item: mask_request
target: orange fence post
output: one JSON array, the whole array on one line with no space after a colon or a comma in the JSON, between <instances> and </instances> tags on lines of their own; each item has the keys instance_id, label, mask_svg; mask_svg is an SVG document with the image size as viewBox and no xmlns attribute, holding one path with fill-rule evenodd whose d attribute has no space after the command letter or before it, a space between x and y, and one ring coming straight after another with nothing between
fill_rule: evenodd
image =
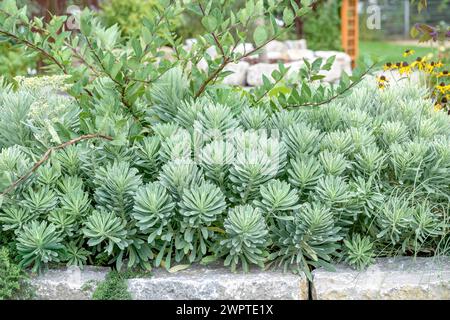
<instances>
[{"instance_id":1,"label":"orange fence post","mask_svg":"<svg viewBox=\"0 0 450 320\"><path fill-rule=\"evenodd\" d=\"M359 51L359 28L358 5L358 0L343 0L341 10L341 32L342 46L345 52L351 57L352 61L352 67L355 67L356 61Z\"/></svg>"}]
</instances>

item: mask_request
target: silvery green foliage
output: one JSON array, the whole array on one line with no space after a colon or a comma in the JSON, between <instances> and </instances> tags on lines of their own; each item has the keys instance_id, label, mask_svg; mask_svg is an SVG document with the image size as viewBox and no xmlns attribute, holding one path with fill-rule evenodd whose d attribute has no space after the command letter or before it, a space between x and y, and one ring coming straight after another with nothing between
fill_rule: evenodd
<instances>
[{"instance_id":1,"label":"silvery green foliage","mask_svg":"<svg viewBox=\"0 0 450 320\"><path fill-rule=\"evenodd\" d=\"M377 235L378 238L383 238L392 243L393 244L397 244L411 236L413 231L413 222L414 210L405 199L397 196L393 196L380 207L381 210L376 218L376 223L380 231Z\"/></svg>"},{"instance_id":2,"label":"silvery green foliage","mask_svg":"<svg viewBox=\"0 0 450 320\"><path fill-rule=\"evenodd\" d=\"M39 215L47 214L48 213L55 209L58 204L58 198L54 191L47 187L42 187L36 190L30 187L23 195L23 199L20 203L21 206Z\"/></svg>"},{"instance_id":3,"label":"silvery green foliage","mask_svg":"<svg viewBox=\"0 0 450 320\"><path fill-rule=\"evenodd\" d=\"M282 110L279 112L273 113L270 119L270 124L271 128L280 130L282 132L291 126L298 123L302 121L302 114L296 110L286 111L287 110Z\"/></svg>"},{"instance_id":4,"label":"silvery green foliage","mask_svg":"<svg viewBox=\"0 0 450 320\"><path fill-rule=\"evenodd\" d=\"M346 155L352 154L354 146L353 146L351 137L344 131L337 130L328 133L324 136L321 142L321 149L339 153Z\"/></svg>"},{"instance_id":5,"label":"silvery green foliage","mask_svg":"<svg viewBox=\"0 0 450 320\"><path fill-rule=\"evenodd\" d=\"M144 174L145 180L152 180L157 173L160 167L160 163L159 152L161 143L159 136L152 136L150 137L146 137L141 141L136 144L137 160L135 164Z\"/></svg>"},{"instance_id":6,"label":"silvery green foliage","mask_svg":"<svg viewBox=\"0 0 450 320\"><path fill-rule=\"evenodd\" d=\"M322 136L320 130L315 129L306 124L302 123L297 123L290 126L284 131L283 136L283 140L287 146L289 155L292 157L306 153L307 154L314 154L318 151L320 143Z\"/></svg>"},{"instance_id":7,"label":"silvery green foliage","mask_svg":"<svg viewBox=\"0 0 450 320\"><path fill-rule=\"evenodd\" d=\"M32 220L36 219L36 214L32 213L26 209L20 207L14 206L5 206L0 214L0 222L2 225L2 230L5 231L10 230L14 230L15 233L19 233L24 225Z\"/></svg>"},{"instance_id":8,"label":"silvery green foliage","mask_svg":"<svg viewBox=\"0 0 450 320\"><path fill-rule=\"evenodd\" d=\"M339 234L340 227L335 226L335 218L330 210L322 205L316 203L311 206L308 202L294 212L294 219L290 220L279 220L275 226L271 229L271 233L275 250L270 254L270 259L275 261L277 266L282 266L285 270L292 269L297 272L305 272L309 279L311 279L310 266L323 266L328 267L339 246L338 242L341 238Z\"/></svg>"},{"instance_id":9,"label":"silvery green foliage","mask_svg":"<svg viewBox=\"0 0 450 320\"><path fill-rule=\"evenodd\" d=\"M373 255L426 254L444 249L448 237L450 172L450 128L448 117L428 110L424 101L407 86L394 93L389 87L381 93L364 81L349 95L320 108L284 110L269 109L266 104L252 105L233 91L218 89L198 99L189 98L178 100L165 97L174 90L167 84L159 84L154 111L146 112L146 131L140 134L121 117L121 107L107 85L94 97L106 132L111 134L111 120L122 124L120 132L133 132L133 138L123 144L117 142L87 141L59 150L26 181L1 202L0 213L1 230L24 243L19 252L20 258L40 270L51 260L81 265L106 254L106 264L128 262L129 267L166 266L223 258L234 269L241 265L246 269L252 264L280 266L308 273L312 267L329 267L336 257L356 268L362 268L372 261ZM41 140L35 142L31 130L20 143L6 143L0 153L0 189L4 189L28 171L43 152ZM47 234L41 251L35 251L41 233ZM2 99L6 100L13 91L4 91ZM31 94L21 92L25 104ZM52 141L49 134L42 141ZM174 73L172 83L179 81ZM16 135L10 141L19 141Z\"/></svg>"},{"instance_id":10,"label":"silvery green foliage","mask_svg":"<svg viewBox=\"0 0 450 320\"><path fill-rule=\"evenodd\" d=\"M2 148L0 154L0 190L2 191L15 181L20 177L24 175L32 164L31 160L18 144L11 147L6 148Z\"/></svg>"},{"instance_id":11,"label":"silvery green foliage","mask_svg":"<svg viewBox=\"0 0 450 320\"><path fill-rule=\"evenodd\" d=\"M82 159L86 156L87 150L80 145L76 146L72 145L62 150L56 154L56 158L60 164L62 172L70 176L82 175L82 174L86 169Z\"/></svg>"},{"instance_id":12,"label":"silvery green foliage","mask_svg":"<svg viewBox=\"0 0 450 320\"><path fill-rule=\"evenodd\" d=\"M238 122L233 115L232 111L228 106L219 104L208 104L203 107L202 111L198 115L198 119L194 123L194 127L205 135L205 140L215 139L220 138L232 132L238 127Z\"/></svg>"},{"instance_id":13,"label":"silvery green foliage","mask_svg":"<svg viewBox=\"0 0 450 320\"><path fill-rule=\"evenodd\" d=\"M152 124L152 129L156 136L160 138L161 142L165 140L169 137L174 134L179 130L181 129L179 125L177 123L171 122L167 122L169 123L157 123L153 125Z\"/></svg>"},{"instance_id":14,"label":"silvery green foliage","mask_svg":"<svg viewBox=\"0 0 450 320\"><path fill-rule=\"evenodd\" d=\"M245 107L242 111L240 118L241 125L247 130L252 129L256 130L266 128L266 127L268 120L268 115L266 111L262 108L255 108Z\"/></svg>"},{"instance_id":15,"label":"silvery green foliage","mask_svg":"<svg viewBox=\"0 0 450 320\"><path fill-rule=\"evenodd\" d=\"M185 191L179 204L179 211L181 216L183 217L182 224L185 228L196 228L199 226L208 226L212 223L217 220L218 216L223 212L226 207L225 197L219 188L209 182L204 182L197 186L193 186Z\"/></svg>"},{"instance_id":16,"label":"silvery green foliage","mask_svg":"<svg viewBox=\"0 0 450 320\"><path fill-rule=\"evenodd\" d=\"M88 246L95 247L97 251L106 251L110 256L116 246L119 250L124 250L129 244L127 238L126 221L118 216L113 212L99 210L101 211L93 211L87 218L84 224L83 233L89 239L87 243Z\"/></svg>"},{"instance_id":17,"label":"silvery green foliage","mask_svg":"<svg viewBox=\"0 0 450 320\"><path fill-rule=\"evenodd\" d=\"M355 234L351 239L345 239L344 243L346 251L346 261L349 265L354 267L358 270L362 270L373 263L376 260L374 259L373 244L369 237L363 237L359 234Z\"/></svg>"},{"instance_id":18,"label":"silvery green foliage","mask_svg":"<svg viewBox=\"0 0 450 320\"><path fill-rule=\"evenodd\" d=\"M303 155L304 156L298 156L290 161L290 165L287 171L288 173L288 180L291 184L299 189L303 193L310 192L308 191L313 190L318 180L322 177L323 173L323 169L320 163L316 157Z\"/></svg>"},{"instance_id":19,"label":"silvery green foliage","mask_svg":"<svg viewBox=\"0 0 450 320\"><path fill-rule=\"evenodd\" d=\"M176 199L180 199L183 193L184 189L189 187L193 185L199 184L203 179L203 173L194 162L183 159L179 159L177 160L172 160L163 166L160 172L158 179L161 184L168 189L172 196Z\"/></svg>"},{"instance_id":20,"label":"silvery green foliage","mask_svg":"<svg viewBox=\"0 0 450 320\"><path fill-rule=\"evenodd\" d=\"M187 130L183 129L179 129L167 138L161 143L161 147L159 153L160 158L163 163L170 161L168 160L187 159L187 160L191 159L191 135Z\"/></svg>"},{"instance_id":21,"label":"silvery green foliage","mask_svg":"<svg viewBox=\"0 0 450 320\"><path fill-rule=\"evenodd\" d=\"M137 225L141 231L149 234L149 243L153 243L156 236L161 236L163 229L171 220L175 213L175 203L165 188L157 182L153 182L139 188L135 196L135 202L132 215L137 222Z\"/></svg>"},{"instance_id":22,"label":"silvery green foliage","mask_svg":"<svg viewBox=\"0 0 450 320\"><path fill-rule=\"evenodd\" d=\"M20 263L22 267L32 266L33 272L39 272L46 267L49 262L59 262L63 254L64 247L62 243L62 238L54 225L45 221L39 222L35 220L23 226L22 230L17 237L17 250L21 255L22 259Z\"/></svg>"},{"instance_id":23,"label":"silvery green foliage","mask_svg":"<svg viewBox=\"0 0 450 320\"><path fill-rule=\"evenodd\" d=\"M202 111L207 105L211 103L210 99L206 97L202 97L196 100L186 100L181 102L177 110L177 114L175 120L179 125L186 129L191 129Z\"/></svg>"},{"instance_id":24,"label":"silvery green foliage","mask_svg":"<svg viewBox=\"0 0 450 320\"><path fill-rule=\"evenodd\" d=\"M229 169L234 160L235 156L235 149L234 144L221 140L215 140L210 143L204 146L199 155L200 164L204 171L207 178L211 179L213 181L222 188L226 188L225 187L229 181Z\"/></svg>"},{"instance_id":25,"label":"silvery green foliage","mask_svg":"<svg viewBox=\"0 0 450 320\"><path fill-rule=\"evenodd\" d=\"M289 211L290 212L299 208L300 206L299 201L299 197L296 190L294 189L286 182L278 180L272 180L266 184L261 186L260 189L261 200L255 200L255 204L261 211L270 216L273 215L289 215Z\"/></svg>"},{"instance_id":26,"label":"silvery green foliage","mask_svg":"<svg viewBox=\"0 0 450 320\"><path fill-rule=\"evenodd\" d=\"M267 182L276 176L277 171L277 167L273 165L270 157L266 153L261 150L252 149L241 152L237 152L235 160L230 170L230 175L231 187L238 198L237 201L244 203L255 198L259 190L259 186Z\"/></svg>"},{"instance_id":27,"label":"silvery green foliage","mask_svg":"<svg viewBox=\"0 0 450 320\"><path fill-rule=\"evenodd\" d=\"M319 153L318 158L326 175L340 176L343 175L346 170L351 167L349 162L343 154L335 152L330 152L326 150Z\"/></svg>"},{"instance_id":28,"label":"silvery green foliage","mask_svg":"<svg viewBox=\"0 0 450 320\"><path fill-rule=\"evenodd\" d=\"M134 202L134 196L142 181L137 169L131 168L127 162L116 162L99 168L94 179L94 183L96 186L94 197L98 207L104 210L114 212L123 216L131 212Z\"/></svg>"},{"instance_id":29,"label":"silvery green foliage","mask_svg":"<svg viewBox=\"0 0 450 320\"><path fill-rule=\"evenodd\" d=\"M156 117L165 122L173 121L173 120L177 113L179 102L186 96L188 81L180 68L174 68L164 74L157 83L153 86L151 91L149 91L150 99L153 101L154 105L149 114Z\"/></svg>"},{"instance_id":30,"label":"silvery green foliage","mask_svg":"<svg viewBox=\"0 0 450 320\"><path fill-rule=\"evenodd\" d=\"M30 107L34 100L33 96L27 92L19 92L15 93L11 90L0 90L0 148L4 148L16 145L28 145L31 140L31 129L28 127L23 125L27 120Z\"/></svg>"},{"instance_id":31,"label":"silvery green foliage","mask_svg":"<svg viewBox=\"0 0 450 320\"><path fill-rule=\"evenodd\" d=\"M184 255L188 256L188 261L193 262L206 255L208 248L207 244L214 233L208 229L213 223L219 220L227 205L225 201L225 197L219 187L209 182L204 182L199 185L194 185L186 189L179 203L179 211L181 219L181 234L175 239L178 252L177 256L181 257Z\"/></svg>"},{"instance_id":32,"label":"silvery green foliage","mask_svg":"<svg viewBox=\"0 0 450 320\"><path fill-rule=\"evenodd\" d=\"M267 227L259 209L251 207L250 205L241 205L230 209L224 223L226 238L219 243L223 247L222 251L225 251L226 256L225 263L226 266L230 265L234 272L240 263L244 271L249 271L250 264L256 264L262 268L264 264L266 252L268 233Z\"/></svg>"}]
</instances>

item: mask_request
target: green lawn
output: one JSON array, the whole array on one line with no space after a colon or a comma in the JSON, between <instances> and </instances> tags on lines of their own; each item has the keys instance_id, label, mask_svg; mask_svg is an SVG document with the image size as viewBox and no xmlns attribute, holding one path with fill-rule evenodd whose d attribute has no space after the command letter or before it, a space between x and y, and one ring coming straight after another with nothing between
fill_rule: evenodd
<instances>
[{"instance_id":1,"label":"green lawn","mask_svg":"<svg viewBox=\"0 0 450 320\"><path fill-rule=\"evenodd\" d=\"M414 50L415 54L411 57L408 58L408 62L419 56L424 56L430 53L436 53L438 49L430 47L421 46L417 46L400 43L384 42L376 42L360 41L360 45L359 47L360 51L358 60L364 59L364 57L376 57L384 62L388 61L393 62L401 61L405 59L402 54L405 50L410 49Z\"/></svg>"}]
</instances>

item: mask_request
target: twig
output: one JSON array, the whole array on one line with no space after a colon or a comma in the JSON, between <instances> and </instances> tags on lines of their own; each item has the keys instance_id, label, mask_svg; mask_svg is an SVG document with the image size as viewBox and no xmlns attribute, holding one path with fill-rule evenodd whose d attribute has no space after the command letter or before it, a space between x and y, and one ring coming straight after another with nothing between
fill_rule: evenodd
<instances>
[{"instance_id":1,"label":"twig","mask_svg":"<svg viewBox=\"0 0 450 320\"><path fill-rule=\"evenodd\" d=\"M195 99L199 97L205 90L208 84L219 75L219 74L231 60L229 57L226 57L220 66L203 82L201 86L197 92L194 97Z\"/></svg>"},{"instance_id":2,"label":"twig","mask_svg":"<svg viewBox=\"0 0 450 320\"><path fill-rule=\"evenodd\" d=\"M281 80L283 80L284 77L281 77L273 83L271 87L266 89L263 93L263 94L258 97L254 102L256 104L264 98Z\"/></svg>"},{"instance_id":3,"label":"twig","mask_svg":"<svg viewBox=\"0 0 450 320\"><path fill-rule=\"evenodd\" d=\"M351 89L359 83L360 83L365 76L375 67L376 63L374 63L362 73L358 80L353 82L343 90L340 92L327 99L320 102L314 103L308 103L297 105L291 105L287 106L288 108L301 107L314 107L329 103L330 102L339 97Z\"/></svg>"},{"instance_id":4,"label":"twig","mask_svg":"<svg viewBox=\"0 0 450 320\"><path fill-rule=\"evenodd\" d=\"M219 74L232 59L228 56L223 55L223 61L219 67L204 81L199 89L195 94L194 98L198 98L205 90L208 84L218 76ZM277 39L279 37L292 27L294 23L292 23L287 26L280 32L267 40L258 46L234 60L237 62L251 55L265 46L270 42ZM218 44L219 49L221 48L220 43L217 38L213 35L215 43ZM233 54L236 47L237 43L233 47L231 54Z\"/></svg>"},{"instance_id":5,"label":"twig","mask_svg":"<svg viewBox=\"0 0 450 320\"><path fill-rule=\"evenodd\" d=\"M225 53L223 47L218 39L217 35L213 32L211 32L212 37L213 35L214 41L221 52L223 58L225 59ZM202 5L199 2L199 7L201 11L203 16L205 16L205 12Z\"/></svg>"},{"instance_id":6,"label":"twig","mask_svg":"<svg viewBox=\"0 0 450 320\"><path fill-rule=\"evenodd\" d=\"M84 140L99 138L111 141L114 139L112 137L100 134L86 134L88 135L83 135L68 141L57 146L51 148L46 151L40 160L35 163L28 173L22 176L2 192L0 196L4 196L13 190L21 183L28 179L38 168L46 162L54 151L60 150Z\"/></svg>"},{"instance_id":7,"label":"twig","mask_svg":"<svg viewBox=\"0 0 450 320\"><path fill-rule=\"evenodd\" d=\"M32 43L27 40L20 38L17 36L6 31L2 30L0 30L0 34L2 34L15 40L20 42L33 49L39 52L51 60L62 70L64 74L68 74L64 66L54 57L49 53L42 48L39 47Z\"/></svg>"}]
</instances>

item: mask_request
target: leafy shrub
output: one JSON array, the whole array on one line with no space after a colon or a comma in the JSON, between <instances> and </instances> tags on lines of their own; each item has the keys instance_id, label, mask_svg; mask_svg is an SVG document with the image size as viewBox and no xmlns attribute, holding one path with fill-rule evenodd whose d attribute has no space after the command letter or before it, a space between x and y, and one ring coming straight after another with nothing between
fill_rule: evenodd
<instances>
[{"instance_id":1,"label":"leafy shrub","mask_svg":"<svg viewBox=\"0 0 450 320\"><path fill-rule=\"evenodd\" d=\"M146 18L149 19L156 17L157 13L162 11L163 6L167 5L168 1L156 0L131 0L127 1L115 0L106 0L101 3L99 14L100 17L106 26L110 27L116 24L120 27L122 32L126 35L131 35L139 32Z\"/></svg>"},{"instance_id":2,"label":"leafy shrub","mask_svg":"<svg viewBox=\"0 0 450 320\"><path fill-rule=\"evenodd\" d=\"M342 258L359 269L371 262L373 257L387 255L429 255L441 252L448 236L448 189L450 185L450 123L445 114L433 111L422 87L412 82L401 82L380 92L375 81L344 77L335 86L321 83L317 73L330 68L334 58L306 63L295 86L287 85L276 94L267 95L277 84L266 80L262 87L249 90L219 85L227 62L244 58L232 48L244 42L226 35L233 16L239 26L261 14L273 18L274 5L265 10L261 2L250 2L236 15L231 15L229 6L210 2L211 9L189 3L189 9L199 16L207 32L189 53L156 23L145 25L141 34L123 39L117 27L105 28L86 10L80 16L80 34L51 31L57 42L34 38L31 28L40 28L40 19L31 22L8 0L7 13L0 12L0 28L8 28L7 14L24 24L24 32L45 52L52 65L71 76L39 79L19 79L12 85L0 82L0 114L10 121L0 121L0 224L8 246L16 246L22 265L41 272L49 263L116 265L115 269L160 266L170 269L174 265L223 259L231 268L272 265L311 275L310 269L320 267L332 268L332 263ZM253 38L258 47L283 33L275 24L269 28L257 27ZM154 54L161 45L172 44L179 52L180 58L173 63ZM203 53L213 44L222 52L216 60ZM208 71L201 70L191 62L207 59ZM281 64L273 77L281 80L288 70ZM160 14L175 15L182 8L169 6ZM71 59L80 59L80 53L85 65L72 66ZM64 37L68 37L81 48L74 51ZM60 26L64 18L54 17L53 23ZM15 37L15 28L2 31ZM60 94L56 88L61 88L69 94Z\"/></svg>"},{"instance_id":3,"label":"leafy shrub","mask_svg":"<svg viewBox=\"0 0 450 320\"><path fill-rule=\"evenodd\" d=\"M340 17L340 9L341 1L335 1L326 0L323 4L319 5L317 10L312 14L307 17L304 21L304 35L309 47L313 50L341 50Z\"/></svg>"}]
</instances>

